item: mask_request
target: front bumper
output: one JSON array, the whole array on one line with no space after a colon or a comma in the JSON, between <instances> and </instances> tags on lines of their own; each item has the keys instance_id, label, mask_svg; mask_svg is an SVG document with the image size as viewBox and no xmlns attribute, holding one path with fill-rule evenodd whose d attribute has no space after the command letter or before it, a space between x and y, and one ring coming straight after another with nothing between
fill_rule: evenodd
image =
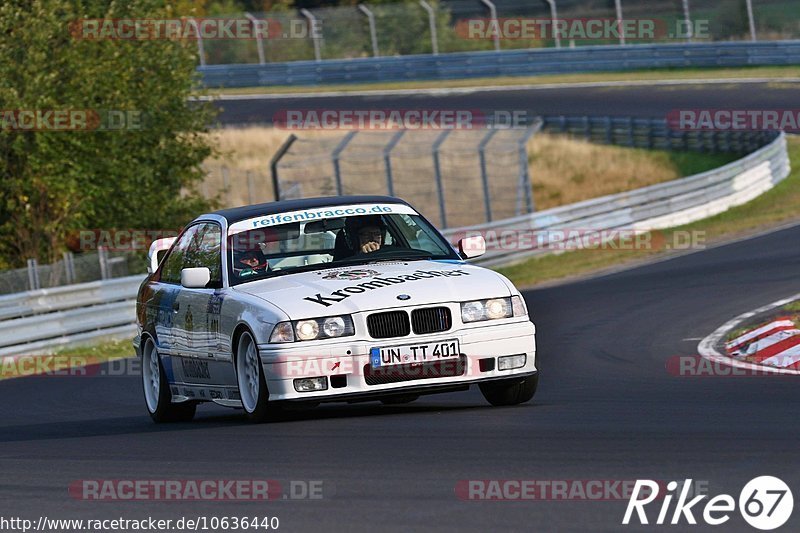
<instances>
[{"instance_id":1,"label":"front bumper","mask_svg":"<svg viewBox=\"0 0 800 533\"><path fill-rule=\"evenodd\" d=\"M511 323L487 324L441 333L380 340L350 338L334 343L277 345L260 345L259 350L271 401L297 400L328 401L349 401L397 393L420 394L457 388L480 382L533 374L537 372L535 356L535 325L527 320L519 320ZM460 361L450 360L440 368L424 368L417 365L412 369L398 370L394 378L376 377L370 366L370 348L429 343L448 339L458 339L461 351ZM326 391L297 392L294 387L294 379L325 376L327 384ZM498 356L526 354L524 366L510 370L499 370Z\"/></svg>"}]
</instances>

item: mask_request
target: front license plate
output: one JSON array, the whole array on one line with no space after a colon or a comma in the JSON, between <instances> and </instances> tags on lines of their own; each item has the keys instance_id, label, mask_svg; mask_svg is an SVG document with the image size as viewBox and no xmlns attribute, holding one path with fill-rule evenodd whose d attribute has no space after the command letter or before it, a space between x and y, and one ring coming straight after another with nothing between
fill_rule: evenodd
<instances>
[{"instance_id":1,"label":"front license plate","mask_svg":"<svg viewBox=\"0 0 800 533\"><path fill-rule=\"evenodd\" d=\"M457 358L460 354L460 348L458 339L453 339L431 343L386 347L379 347L371 348L370 353L371 366L373 369L408 364L429 362L452 358Z\"/></svg>"}]
</instances>

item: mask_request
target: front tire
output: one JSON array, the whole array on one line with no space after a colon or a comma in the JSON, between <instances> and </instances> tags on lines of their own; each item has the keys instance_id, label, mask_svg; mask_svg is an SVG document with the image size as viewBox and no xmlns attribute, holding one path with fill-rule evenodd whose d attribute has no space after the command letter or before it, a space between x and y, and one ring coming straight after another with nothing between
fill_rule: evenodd
<instances>
[{"instance_id":1,"label":"front tire","mask_svg":"<svg viewBox=\"0 0 800 533\"><path fill-rule=\"evenodd\" d=\"M155 345L154 340L147 338L142 354L142 372L143 388L147 410L153 420L157 423L189 421L193 419L196 411L196 403L191 401L179 403L173 403L168 381Z\"/></svg>"},{"instance_id":2,"label":"front tire","mask_svg":"<svg viewBox=\"0 0 800 533\"><path fill-rule=\"evenodd\" d=\"M236 365L237 382L242 405L248 419L254 422L263 422L269 418L273 411L268 404L269 395L256 343L250 333L246 331L239 337L237 348Z\"/></svg>"},{"instance_id":3,"label":"front tire","mask_svg":"<svg viewBox=\"0 0 800 533\"><path fill-rule=\"evenodd\" d=\"M538 385L538 373L533 375L524 377L511 378L479 384L479 387L486 400L493 406L504 406L517 405L531 400L535 395Z\"/></svg>"}]
</instances>

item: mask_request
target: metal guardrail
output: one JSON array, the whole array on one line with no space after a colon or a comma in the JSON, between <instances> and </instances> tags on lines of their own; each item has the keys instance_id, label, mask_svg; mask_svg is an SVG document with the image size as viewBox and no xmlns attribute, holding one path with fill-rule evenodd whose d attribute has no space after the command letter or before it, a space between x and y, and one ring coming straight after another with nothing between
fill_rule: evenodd
<instances>
[{"instance_id":1,"label":"metal guardrail","mask_svg":"<svg viewBox=\"0 0 800 533\"><path fill-rule=\"evenodd\" d=\"M585 72L620 71L643 69L691 67L695 68L794 65L800 63L800 40L785 41L751 42L678 43L619 46L583 46L575 48L464 52L435 55L422 55L258 64L213 65L197 67L205 86L214 88L225 87L291 86L358 83L393 82L415 80L442 80L505 76L525 76Z\"/></svg>"},{"instance_id":2,"label":"metal guardrail","mask_svg":"<svg viewBox=\"0 0 800 533\"><path fill-rule=\"evenodd\" d=\"M717 153L734 153L743 154L750 153L771 142L778 136L777 132L771 131L721 130L711 131L679 129L677 124L671 124L666 119L600 116L544 116L543 121L543 130L548 133L566 133L576 137L581 137L591 142L649 149L676 150Z\"/></svg>"},{"instance_id":3,"label":"metal guardrail","mask_svg":"<svg viewBox=\"0 0 800 533\"><path fill-rule=\"evenodd\" d=\"M51 288L0 296L0 321L12 318L19 318L46 313L129 299L135 296L144 276L138 275L127 277ZM0 346L5 345L5 338L0 335ZM0 328L4 323L0 322Z\"/></svg>"},{"instance_id":4,"label":"metal guardrail","mask_svg":"<svg viewBox=\"0 0 800 533\"><path fill-rule=\"evenodd\" d=\"M135 298L144 276L138 275L128 277L32 291L4 296L0 296L0 356L16 355L50 350L54 347L89 341L100 337L109 338L130 337L134 334Z\"/></svg>"},{"instance_id":5,"label":"metal guardrail","mask_svg":"<svg viewBox=\"0 0 800 533\"><path fill-rule=\"evenodd\" d=\"M474 226L445 230L444 234L451 239L468 235L509 232L517 235L521 232L548 231L569 240L569 229L592 230L610 230L621 228L646 231L687 223L716 214L754 198L785 178L790 170L785 134L781 134L771 142L741 159L711 171L669 182L512 218ZM0 356L24 354L99 338L133 336L134 300L142 276L133 277L102 281L0 297L0 312L7 320L0 321ZM551 252L547 247L542 248L513 246L508 250L490 244L486 254L477 262L488 266L506 263L530 256ZM557 237L548 244L559 242Z\"/></svg>"},{"instance_id":6,"label":"metal guardrail","mask_svg":"<svg viewBox=\"0 0 800 533\"><path fill-rule=\"evenodd\" d=\"M774 141L743 158L716 169L692 176L631 191L620 193L496 222L449 230L443 233L450 239L473 235L491 235L486 254L477 261L486 266L504 264L532 256L553 252L554 245L566 245L578 238L585 232L619 229L648 231L685 224L714 215L753 199L787 177L790 171L785 134L781 133ZM523 245L533 241L520 236L537 232L545 237L544 246ZM502 235L504 240L497 245L499 239Z\"/></svg>"}]
</instances>

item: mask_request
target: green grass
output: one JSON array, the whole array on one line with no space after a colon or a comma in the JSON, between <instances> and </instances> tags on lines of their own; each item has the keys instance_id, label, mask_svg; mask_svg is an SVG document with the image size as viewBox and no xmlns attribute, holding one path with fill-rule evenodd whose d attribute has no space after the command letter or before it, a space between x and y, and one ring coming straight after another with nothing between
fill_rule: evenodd
<instances>
[{"instance_id":1,"label":"green grass","mask_svg":"<svg viewBox=\"0 0 800 533\"><path fill-rule=\"evenodd\" d=\"M353 92L371 90L390 90L436 88L463 88L493 86L538 85L560 83L567 83L677 79L690 81L694 79L757 78L800 78L800 67L794 66L776 67L710 68L656 69L637 71L530 76L514 76L452 80L444 82L439 80L394 82L291 87L273 86L269 87L263 86L239 88L207 89L210 95L228 94L283 94L337 91Z\"/></svg>"},{"instance_id":2,"label":"green grass","mask_svg":"<svg viewBox=\"0 0 800 533\"><path fill-rule=\"evenodd\" d=\"M668 164L676 169L680 176L690 176L723 166L738 159L739 155L726 153L708 153L686 152L671 152L658 151L668 160Z\"/></svg>"},{"instance_id":3,"label":"green grass","mask_svg":"<svg viewBox=\"0 0 800 533\"><path fill-rule=\"evenodd\" d=\"M796 313L800 314L800 300L798 300L788 304L783 307L783 310L790 313Z\"/></svg>"},{"instance_id":4,"label":"green grass","mask_svg":"<svg viewBox=\"0 0 800 533\"><path fill-rule=\"evenodd\" d=\"M105 361L135 356L135 351L132 344L131 339L120 339L79 347L65 348L57 351L57 355L76 356L81 356L100 361Z\"/></svg>"},{"instance_id":5,"label":"green grass","mask_svg":"<svg viewBox=\"0 0 800 533\"><path fill-rule=\"evenodd\" d=\"M526 261L496 269L521 287L530 287L544 282L586 274L637 261L641 261L666 252L662 244L674 244L680 238L693 232L704 239L706 244L748 234L792 221L800 219L800 137L789 136L789 153L793 171L788 177L772 189L747 203L730 209L715 216L686 225L652 233L654 246L646 248L621 251L607 248L578 250L532 258Z\"/></svg>"}]
</instances>

